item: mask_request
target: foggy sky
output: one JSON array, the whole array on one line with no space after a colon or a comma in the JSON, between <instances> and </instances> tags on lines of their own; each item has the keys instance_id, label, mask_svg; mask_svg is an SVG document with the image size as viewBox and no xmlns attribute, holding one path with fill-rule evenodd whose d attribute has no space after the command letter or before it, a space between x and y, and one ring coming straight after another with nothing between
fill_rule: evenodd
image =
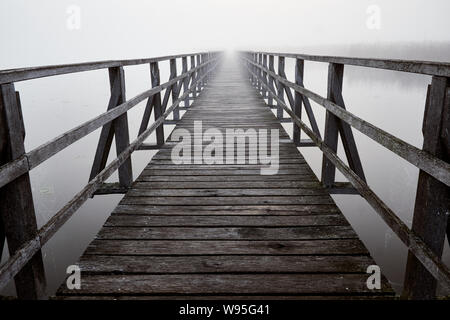
<instances>
[{"instance_id":1,"label":"foggy sky","mask_svg":"<svg viewBox=\"0 0 450 320\"><path fill-rule=\"evenodd\" d=\"M356 0L219 0L125 1L109 0L0 0L0 69L38 65L112 59L136 58L213 49L247 49L295 48L312 45L320 45L399 42L449 41L450 20L448 16L450 9L450 0L380 0L376 1ZM80 29L73 30L67 29L67 20L69 15L66 11L70 5L77 5L81 10ZM371 4L380 7L380 29L369 29L365 24L370 15L365 11Z\"/></svg>"}]
</instances>

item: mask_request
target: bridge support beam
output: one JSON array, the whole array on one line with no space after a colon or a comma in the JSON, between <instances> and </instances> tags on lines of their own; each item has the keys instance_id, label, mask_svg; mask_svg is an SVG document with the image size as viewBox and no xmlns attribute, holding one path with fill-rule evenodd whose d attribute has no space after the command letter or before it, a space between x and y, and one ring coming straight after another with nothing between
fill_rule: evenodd
<instances>
[{"instance_id":1,"label":"bridge support beam","mask_svg":"<svg viewBox=\"0 0 450 320\"><path fill-rule=\"evenodd\" d=\"M446 233L449 229L450 197L450 188L425 172L421 170L419 175L412 229L429 247L438 257L442 256ZM445 161L450 162L450 78L434 76L428 90L422 131L424 137L423 150ZM411 299L432 299L436 297L437 282L434 278L410 251L408 257L404 287L403 297Z\"/></svg>"},{"instance_id":2,"label":"bridge support beam","mask_svg":"<svg viewBox=\"0 0 450 320\"><path fill-rule=\"evenodd\" d=\"M10 255L14 255L22 245L36 237L37 233L37 225L30 181L29 174L25 173L16 179L0 189L0 213L1 245L0 249L3 251L5 236L7 241ZM0 85L0 165L4 164L19 158L25 154L24 142L25 132L19 96L14 87L14 83ZM46 284L44 269L41 251L39 250L14 278L18 299L38 299L44 297Z\"/></svg>"},{"instance_id":3,"label":"bridge support beam","mask_svg":"<svg viewBox=\"0 0 450 320\"><path fill-rule=\"evenodd\" d=\"M125 113L103 127L100 136L89 180L91 180L105 168L112 143L113 137L115 137L117 155L123 152L129 145L129 134L127 113ZM125 80L123 67L110 67L109 72L111 95L108 106L108 110L116 107L126 101L125 90ZM121 187L128 188L133 182L131 160L129 157L119 168L119 181Z\"/></svg>"},{"instance_id":4,"label":"bridge support beam","mask_svg":"<svg viewBox=\"0 0 450 320\"><path fill-rule=\"evenodd\" d=\"M340 134L348 162L351 169L360 177L365 181L365 177L359 155L354 138L351 127L327 110L326 114L325 127L324 143L333 150L333 152L337 153L338 140L338 134ZM330 63L328 71L328 80L327 99L335 103L345 110L344 101L342 95L344 64ZM322 165L322 183L327 187L333 187L335 180L335 176L336 168L332 162L324 155Z\"/></svg>"},{"instance_id":5,"label":"bridge support beam","mask_svg":"<svg viewBox=\"0 0 450 320\"><path fill-rule=\"evenodd\" d=\"M163 114L162 110L161 99L161 93L159 92L148 98L147 103L141 123L138 135L141 135L148 127L152 111L154 108L154 116L155 122ZM149 148L149 146L143 145L138 150L150 150L159 149L163 145L165 141L164 134L164 123L156 128L156 138L157 142L155 146L150 146L154 148ZM150 75L152 88L156 87L160 85L160 73L159 69L158 62L150 62Z\"/></svg>"}]
</instances>

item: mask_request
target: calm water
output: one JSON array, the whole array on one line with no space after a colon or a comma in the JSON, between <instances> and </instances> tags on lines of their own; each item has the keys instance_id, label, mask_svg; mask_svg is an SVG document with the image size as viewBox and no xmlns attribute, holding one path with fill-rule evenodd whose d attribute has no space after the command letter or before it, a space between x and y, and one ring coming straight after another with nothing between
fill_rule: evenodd
<instances>
[{"instance_id":1,"label":"calm water","mask_svg":"<svg viewBox=\"0 0 450 320\"><path fill-rule=\"evenodd\" d=\"M105 111L109 96L108 77L106 70L35 80L17 84L15 89L20 90L26 129L26 149L30 150L85 121ZM420 148L422 144L421 129L426 91L426 86L430 81L429 77L353 67L346 67L343 92L347 109L362 118ZM43 224L87 183L100 131L99 129L31 171L33 193L39 227ZM43 250L49 294L53 294L65 277L65 270L68 265L75 263L98 231L122 196L98 196L86 202L47 244ZM418 169L354 130L356 140L369 185L398 215L407 225L411 225L418 173ZM377 263L397 291L401 291L406 263L407 249L361 197L353 195L332 196L371 253ZM307 62L305 66L305 86L326 97L327 68L325 64ZM127 98L132 97L148 88L150 83L148 66L126 67ZM316 174L320 178L321 154L317 148L302 148L301 151ZM132 155L134 177L140 173L155 151L137 151ZM129 114L130 134L131 140L136 137L145 102L135 107ZM324 125L324 108L312 103L322 134ZM162 83L167 79L168 64L161 64ZM286 59L286 70L289 75L293 75L293 61ZM449 265L450 251L446 241L443 260ZM9 295L15 294L12 284L1 293ZM284 124L287 131L292 134L292 124ZM166 126L166 137L174 126ZM345 158L341 144L338 154ZM115 151L113 146L110 161L114 157ZM338 172L338 180L346 181ZM110 180L114 180L118 177L114 175ZM3 262L7 255L5 249ZM149 142L156 138L151 136Z\"/></svg>"}]
</instances>

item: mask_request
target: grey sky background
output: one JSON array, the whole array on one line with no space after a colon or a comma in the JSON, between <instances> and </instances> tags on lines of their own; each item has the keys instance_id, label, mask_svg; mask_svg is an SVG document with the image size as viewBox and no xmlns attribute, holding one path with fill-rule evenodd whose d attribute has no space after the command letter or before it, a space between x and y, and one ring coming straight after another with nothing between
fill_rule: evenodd
<instances>
[{"instance_id":1,"label":"grey sky background","mask_svg":"<svg viewBox=\"0 0 450 320\"><path fill-rule=\"evenodd\" d=\"M0 5L0 69L6 68L96 60L134 58L213 49L287 49L308 51L309 46L393 43L401 41L419 43L435 41L444 42L449 41L450 20L448 16L450 9L450 0L381 0L375 1L353 0L190 0L155 1L124 0L1 0ZM68 8L72 5L78 6L80 10L80 29L70 30L67 26ZM380 29L369 29L366 24L370 15L366 10L371 4L380 7Z\"/></svg>"}]
</instances>

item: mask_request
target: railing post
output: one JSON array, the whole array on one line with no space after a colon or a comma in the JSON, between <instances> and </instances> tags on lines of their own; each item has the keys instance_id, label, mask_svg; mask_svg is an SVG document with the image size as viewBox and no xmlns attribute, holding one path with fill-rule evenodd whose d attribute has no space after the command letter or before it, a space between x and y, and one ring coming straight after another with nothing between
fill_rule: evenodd
<instances>
[{"instance_id":1,"label":"railing post","mask_svg":"<svg viewBox=\"0 0 450 320\"><path fill-rule=\"evenodd\" d=\"M253 74L251 73L252 67L251 63L249 62L248 61L249 74L250 84L253 85ZM250 53L247 53L248 58L251 62L252 58L252 53L248 52Z\"/></svg>"},{"instance_id":2,"label":"railing post","mask_svg":"<svg viewBox=\"0 0 450 320\"><path fill-rule=\"evenodd\" d=\"M201 64L201 56L199 53L196 57L197 62L197 66L200 66ZM200 93L202 88L202 85L200 81L199 81L197 85L197 89L196 89L198 93ZM197 73L197 79L201 77L203 71L202 68L200 68Z\"/></svg>"},{"instance_id":3,"label":"railing post","mask_svg":"<svg viewBox=\"0 0 450 320\"><path fill-rule=\"evenodd\" d=\"M170 62L170 71L171 77L172 79L176 77L177 77L177 70L176 59L171 59ZM176 82L172 87L172 103L178 98L179 92L178 85ZM173 119L175 120L179 120L179 110L177 106L173 111Z\"/></svg>"},{"instance_id":4,"label":"railing post","mask_svg":"<svg viewBox=\"0 0 450 320\"><path fill-rule=\"evenodd\" d=\"M298 86L303 86L304 66L304 60L300 59L296 59L295 70L295 84L300 85ZM302 113L302 106L303 96L299 92L295 91L294 102L294 106L293 110L295 115L301 119ZM301 130L297 124L293 121L293 140L296 146L300 146L301 138Z\"/></svg>"},{"instance_id":5,"label":"railing post","mask_svg":"<svg viewBox=\"0 0 450 320\"><path fill-rule=\"evenodd\" d=\"M127 113L125 113L113 121L115 135L116 147L116 151L117 155L123 152L129 145L129 134ZM110 82L111 90L115 89L114 88L114 82L118 81L120 84L119 88L120 92L120 96L117 106L125 102L126 102L125 87L125 76L123 67L116 67L114 68L110 68L109 72L110 76ZM131 158L130 156L118 169L120 186L125 187L130 187L133 181Z\"/></svg>"},{"instance_id":6,"label":"railing post","mask_svg":"<svg viewBox=\"0 0 450 320\"><path fill-rule=\"evenodd\" d=\"M189 71L188 70L187 57L182 57L182 73L184 74ZM183 86L184 90L183 93L185 93L189 90L188 85L189 87L189 77L185 77L183 82ZM186 95L185 99L184 100L184 108L189 107L189 95Z\"/></svg>"},{"instance_id":7,"label":"railing post","mask_svg":"<svg viewBox=\"0 0 450 320\"><path fill-rule=\"evenodd\" d=\"M258 87L258 91L261 95L263 89L262 80L262 74L263 74L261 69L259 68L257 68L258 80L259 78ZM258 55L258 60L257 62L260 67L262 64L262 55L260 52Z\"/></svg>"},{"instance_id":8,"label":"railing post","mask_svg":"<svg viewBox=\"0 0 450 320\"><path fill-rule=\"evenodd\" d=\"M253 65L255 77L255 81L254 85L256 90L260 89L259 88L259 82L258 71L259 71L256 65ZM255 63L258 63L258 54L256 53L254 53L254 57L253 59Z\"/></svg>"},{"instance_id":9,"label":"railing post","mask_svg":"<svg viewBox=\"0 0 450 320\"><path fill-rule=\"evenodd\" d=\"M205 85L205 78L203 78L200 82L200 88L202 91ZM205 55L203 54L201 54L200 57L201 64L204 64L205 62ZM199 75L203 76L206 72L206 69L204 65L201 69L201 74Z\"/></svg>"},{"instance_id":10,"label":"railing post","mask_svg":"<svg viewBox=\"0 0 450 320\"><path fill-rule=\"evenodd\" d=\"M282 77L284 73L285 63L285 58L279 55L278 60L278 75ZM278 86L277 91L277 95L280 100L284 102L284 87L282 83L278 81L277 80ZM283 116L283 109L281 105L278 105L277 112L277 118L282 120Z\"/></svg>"},{"instance_id":11,"label":"railing post","mask_svg":"<svg viewBox=\"0 0 450 320\"><path fill-rule=\"evenodd\" d=\"M266 69L267 67L267 55L265 54L263 54L263 65ZM267 72L263 71L262 70L264 82L267 86L267 81L268 77L267 76ZM263 87L263 97L265 100L268 96L268 91Z\"/></svg>"},{"instance_id":12,"label":"railing post","mask_svg":"<svg viewBox=\"0 0 450 320\"><path fill-rule=\"evenodd\" d=\"M9 252L11 256L25 243L33 239L37 234L37 225L30 181L29 174L25 173L10 183L0 189L0 219L3 223L3 228L8 244ZM25 152L24 143L25 131L18 94L15 90L13 83L0 85L0 165L4 164L21 157ZM46 284L45 275L41 251L39 250L34 256L15 277L17 295L19 299L38 299L44 297Z\"/></svg>"},{"instance_id":13,"label":"railing post","mask_svg":"<svg viewBox=\"0 0 450 320\"><path fill-rule=\"evenodd\" d=\"M112 142L113 137L115 137L116 149L117 155L123 152L129 145L129 135L127 113L125 113L113 120L113 121L103 126L100 136L93 165L91 170L90 179L91 180L105 168ZM124 71L123 67L109 67L109 76L111 93L111 97L108 106L108 110L116 107L126 101L125 90L125 84ZM129 157L119 168L119 182L121 187L127 188L132 185L133 180L131 158Z\"/></svg>"},{"instance_id":14,"label":"railing post","mask_svg":"<svg viewBox=\"0 0 450 320\"><path fill-rule=\"evenodd\" d=\"M412 231L416 233L438 257L442 256L446 232L449 237L449 222L448 215L450 211L450 188L425 172L420 170L412 226ZM422 129L424 138L423 150L445 161L450 163L450 141L449 137L450 127L450 78L433 76L431 84L428 88L427 99ZM436 279L432 276L411 252L409 251L405 276L403 296L410 299L435 299L437 284Z\"/></svg>"},{"instance_id":15,"label":"railing post","mask_svg":"<svg viewBox=\"0 0 450 320\"><path fill-rule=\"evenodd\" d=\"M269 55L269 71L275 72L274 71L274 57L273 55ZM269 82L268 80L269 88L275 92L274 83L272 76L269 76ZM269 93L268 102L268 104L271 108L274 104L274 100L273 97L271 93Z\"/></svg>"},{"instance_id":16,"label":"railing post","mask_svg":"<svg viewBox=\"0 0 450 320\"><path fill-rule=\"evenodd\" d=\"M252 67L253 75L253 80L252 85L256 88L258 83L258 79L256 75L257 71L257 69L255 65L250 66ZM256 53L252 53L252 61L256 63L257 59L256 58Z\"/></svg>"},{"instance_id":17,"label":"railing post","mask_svg":"<svg viewBox=\"0 0 450 320\"><path fill-rule=\"evenodd\" d=\"M150 71L151 77L152 87L156 87L160 85L160 73L159 69L158 62L151 62L150 65ZM163 114L161 102L161 93L159 92L153 96L154 115L155 121L159 119ZM156 138L158 146L162 146L165 142L164 133L164 123L156 128Z\"/></svg>"},{"instance_id":18,"label":"railing post","mask_svg":"<svg viewBox=\"0 0 450 320\"><path fill-rule=\"evenodd\" d=\"M194 69L195 67L195 56L193 55L191 56L190 57L190 65L191 69ZM193 72L191 75L192 82L194 82L195 81L197 72ZM192 92L192 97L195 98L196 98L197 93L195 89Z\"/></svg>"},{"instance_id":19,"label":"railing post","mask_svg":"<svg viewBox=\"0 0 450 320\"><path fill-rule=\"evenodd\" d=\"M207 75L208 83L209 83L211 79L212 74L209 72L208 73L208 77ZM208 57L207 61L209 62L212 58L211 53L208 53ZM207 67L206 66L207 70L208 71L210 67L209 63Z\"/></svg>"},{"instance_id":20,"label":"railing post","mask_svg":"<svg viewBox=\"0 0 450 320\"><path fill-rule=\"evenodd\" d=\"M349 165L349 166L359 177L365 181L365 177L351 128L348 124L342 121L330 112L326 111L325 129L324 142L332 151L337 152L338 138L338 132L340 133L342 142ZM343 77L344 69L344 64L330 63L328 70L328 78L327 99L335 103L345 110L345 106L342 94ZM327 187L333 187L335 180L335 166L327 157L323 156L322 169L322 183Z\"/></svg>"}]
</instances>

